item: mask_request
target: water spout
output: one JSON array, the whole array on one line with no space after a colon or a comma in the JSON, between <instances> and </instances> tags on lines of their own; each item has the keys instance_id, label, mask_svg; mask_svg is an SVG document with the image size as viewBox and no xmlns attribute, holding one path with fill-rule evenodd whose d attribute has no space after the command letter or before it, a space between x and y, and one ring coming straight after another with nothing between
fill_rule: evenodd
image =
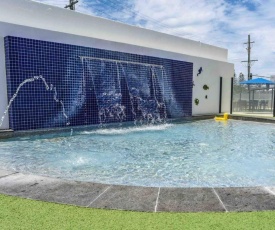
<instances>
[{"instance_id":1,"label":"water spout","mask_svg":"<svg viewBox=\"0 0 275 230\"><path fill-rule=\"evenodd\" d=\"M62 112L64 117L66 118L67 122L66 124L68 125L70 124L69 119L65 112L65 109L63 101L58 99L57 96L57 92L56 87L54 87L51 83L50 86L49 86L45 79L42 75L38 75L40 76L35 76L31 78L26 79L21 83L19 85L16 90L16 91L10 100L1 118L0 123L0 127L1 127L3 123L7 113L9 110L13 102L16 98L17 97L20 90L25 84L40 80L43 82L47 91L54 91L54 98L53 98L56 102L61 104L62 108Z\"/></svg>"}]
</instances>

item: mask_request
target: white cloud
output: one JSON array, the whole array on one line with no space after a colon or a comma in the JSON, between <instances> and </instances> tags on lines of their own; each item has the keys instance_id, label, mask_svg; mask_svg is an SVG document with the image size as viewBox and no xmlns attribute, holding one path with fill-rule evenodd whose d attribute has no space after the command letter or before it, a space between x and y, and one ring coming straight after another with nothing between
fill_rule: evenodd
<instances>
[{"instance_id":1,"label":"white cloud","mask_svg":"<svg viewBox=\"0 0 275 230\"><path fill-rule=\"evenodd\" d=\"M229 58L235 65L236 73L242 72L246 74L246 67L241 64L241 60L247 60L247 52L243 43L247 41L247 35L250 34L255 43L252 49L252 58L258 58L259 60L252 68L253 73L261 75L266 75L275 74L275 67L273 59L275 58L275 39L275 28L273 28L275 21L274 15L275 9L275 3L271 0L262 1L258 0L243 1L242 4L231 4L227 1L223 0L136 0L134 9L141 14L136 17L137 23L141 18L149 20L144 25L146 28L155 29L177 35L183 35L183 37L190 38L211 44L224 47L229 49ZM256 10L250 10L245 3L255 4ZM166 25L161 28L161 24Z\"/></svg>"},{"instance_id":2,"label":"white cloud","mask_svg":"<svg viewBox=\"0 0 275 230\"><path fill-rule=\"evenodd\" d=\"M77 7L77 11L84 13L88 13L108 17L140 26L151 29L180 36L223 47L229 49L229 60L234 63L237 75L241 72L246 73L246 68L241 64L241 60L247 60L247 52L243 43L247 41L247 35L250 34L252 39L255 43L252 49L252 59L258 58L259 60L252 68L253 74L266 75L275 74L275 67L274 63L275 55L275 27L273 28L275 21L275 7L274 0L246 0L234 1L234 4L227 0L138 0L126 1L110 0L106 1L88 0L79 0ZM36 1L62 7L68 4L69 0L36 0ZM104 10L105 14L89 7L87 3L108 4L109 10ZM117 7L120 3L125 9ZM249 9L249 5L254 7Z\"/></svg>"}]
</instances>

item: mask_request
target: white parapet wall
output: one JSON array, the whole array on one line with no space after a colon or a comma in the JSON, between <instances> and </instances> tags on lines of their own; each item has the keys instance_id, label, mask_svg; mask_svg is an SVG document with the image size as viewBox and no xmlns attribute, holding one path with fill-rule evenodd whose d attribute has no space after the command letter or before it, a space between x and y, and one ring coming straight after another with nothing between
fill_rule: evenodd
<instances>
[{"instance_id":1,"label":"white parapet wall","mask_svg":"<svg viewBox=\"0 0 275 230\"><path fill-rule=\"evenodd\" d=\"M124 24L63 9L42 4L28 0L14 0L1 2L0 15L0 119L8 104L5 67L4 40L4 36L14 36L68 44L137 54L190 62L193 62L193 81L194 79L192 113L193 115L208 114L219 113L219 105L220 77L223 77L222 112L229 112L230 108L231 79L234 73L234 65L227 62L227 50L225 49L208 45L198 42L169 35ZM8 117L7 115L1 128L8 128ZM195 97L199 99L199 105L195 105L194 101ZM209 90L202 90L205 84L209 86ZM197 76L198 70L202 67L202 72Z\"/></svg>"},{"instance_id":2,"label":"white parapet wall","mask_svg":"<svg viewBox=\"0 0 275 230\"><path fill-rule=\"evenodd\" d=\"M209 45L199 42L153 31L101 18L83 14L61 8L51 6L31 1L32 0L13 0L11 1L2 1L0 11L0 21L9 23L54 31L94 38L110 41L150 48L201 57L222 61L227 61L227 50L225 49Z\"/></svg>"},{"instance_id":3,"label":"white parapet wall","mask_svg":"<svg viewBox=\"0 0 275 230\"><path fill-rule=\"evenodd\" d=\"M7 91L6 77L5 64L5 57L4 42L4 38L0 36L0 124L2 123L0 129L8 129L9 127L9 119L7 114L5 117L4 117L4 113L8 104ZM2 117L6 119L2 121Z\"/></svg>"}]
</instances>

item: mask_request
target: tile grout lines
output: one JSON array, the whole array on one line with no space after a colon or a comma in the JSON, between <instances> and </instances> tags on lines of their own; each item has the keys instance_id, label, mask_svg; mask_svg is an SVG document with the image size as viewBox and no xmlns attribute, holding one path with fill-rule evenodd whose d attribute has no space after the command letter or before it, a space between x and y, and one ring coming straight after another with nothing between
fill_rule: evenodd
<instances>
[{"instance_id":1,"label":"tile grout lines","mask_svg":"<svg viewBox=\"0 0 275 230\"><path fill-rule=\"evenodd\" d=\"M108 187L99 195L91 202L90 203L90 204L85 207L88 207L92 204L100 197L106 192L108 191L106 190L108 190L113 186L110 186Z\"/></svg>"},{"instance_id":2,"label":"tile grout lines","mask_svg":"<svg viewBox=\"0 0 275 230\"><path fill-rule=\"evenodd\" d=\"M225 206L220 197L214 188L212 188L213 191L217 197L222 206L225 210L227 212L228 212L227 208Z\"/></svg>"},{"instance_id":3,"label":"tile grout lines","mask_svg":"<svg viewBox=\"0 0 275 230\"><path fill-rule=\"evenodd\" d=\"M159 187L157 196L156 203L155 207L154 212L157 212L157 208L158 204L160 191L160 187Z\"/></svg>"}]
</instances>

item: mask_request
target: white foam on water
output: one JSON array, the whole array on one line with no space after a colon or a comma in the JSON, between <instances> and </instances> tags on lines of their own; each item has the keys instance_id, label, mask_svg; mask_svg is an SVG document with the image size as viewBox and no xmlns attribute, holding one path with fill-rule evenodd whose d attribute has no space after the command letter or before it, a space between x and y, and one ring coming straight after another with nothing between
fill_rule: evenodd
<instances>
[{"instance_id":1,"label":"white foam on water","mask_svg":"<svg viewBox=\"0 0 275 230\"><path fill-rule=\"evenodd\" d=\"M209 144L205 143L200 143L197 145L204 146L209 146Z\"/></svg>"},{"instance_id":2,"label":"white foam on water","mask_svg":"<svg viewBox=\"0 0 275 230\"><path fill-rule=\"evenodd\" d=\"M115 135L119 134L121 135L130 133L135 132L139 132L154 131L158 131L165 130L173 126L172 124L164 124L160 125L152 125L137 127L124 128L106 129L101 129L94 131L85 131L80 134L83 134L88 135L92 134L109 135Z\"/></svg>"}]
</instances>

